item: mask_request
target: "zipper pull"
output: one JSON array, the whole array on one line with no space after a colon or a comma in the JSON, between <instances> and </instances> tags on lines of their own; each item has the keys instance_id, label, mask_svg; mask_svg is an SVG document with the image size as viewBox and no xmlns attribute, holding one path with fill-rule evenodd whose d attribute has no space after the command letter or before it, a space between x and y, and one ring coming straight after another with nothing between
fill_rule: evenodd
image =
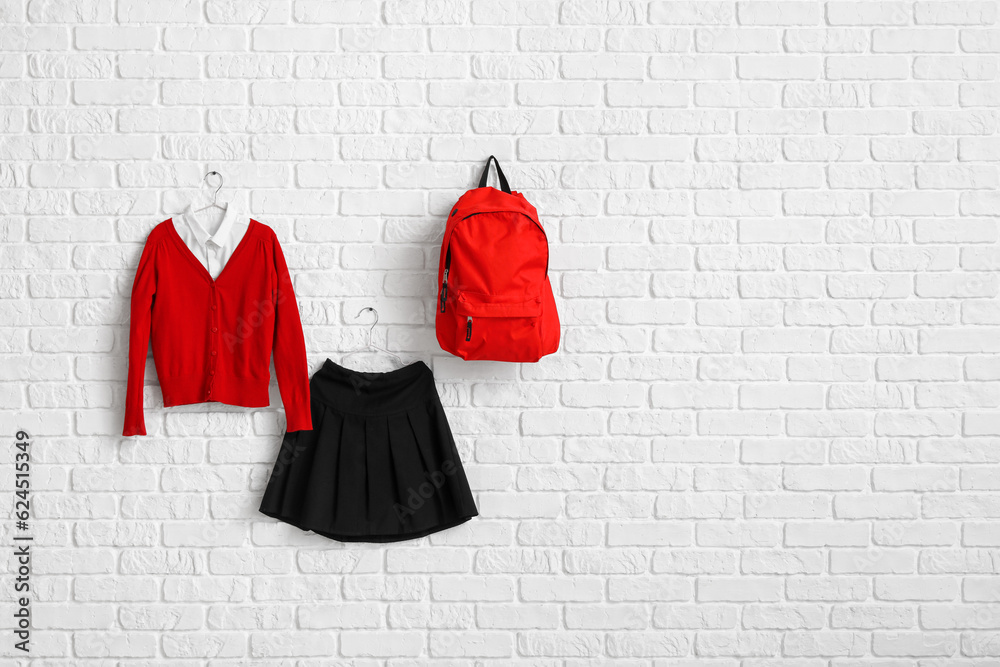
<instances>
[{"instance_id":1,"label":"zipper pull","mask_svg":"<svg viewBox=\"0 0 1000 667\"><path fill-rule=\"evenodd\" d=\"M440 298L440 312L445 312L446 307L447 289L448 277L449 269L445 269L443 275L443 279Z\"/></svg>"},{"instance_id":2,"label":"zipper pull","mask_svg":"<svg viewBox=\"0 0 1000 667\"><path fill-rule=\"evenodd\" d=\"M468 316L467 320L466 329L466 341L471 341L472 328L472 324L473 320L471 316Z\"/></svg>"}]
</instances>

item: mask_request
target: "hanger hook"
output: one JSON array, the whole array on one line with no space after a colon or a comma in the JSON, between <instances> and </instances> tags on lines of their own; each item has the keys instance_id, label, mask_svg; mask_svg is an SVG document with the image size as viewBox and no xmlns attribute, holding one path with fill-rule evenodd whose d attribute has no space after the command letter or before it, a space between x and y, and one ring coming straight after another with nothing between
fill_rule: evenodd
<instances>
[{"instance_id":1,"label":"hanger hook","mask_svg":"<svg viewBox=\"0 0 1000 667\"><path fill-rule=\"evenodd\" d=\"M361 309L355 319L361 318L359 317L367 311L371 311L374 316L374 320L369 329L368 334L368 345L371 346L373 338L373 333L374 329L378 322L379 318L377 310L373 307L366 307Z\"/></svg>"},{"instance_id":2,"label":"hanger hook","mask_svg":"<svg viewBox=\"0 0 1000 667\"><path fill-rule=\"evenodd\" d=\"M211 185L207 182L210 176L214 176L218 177L219 181L218 186L217 186L213 195L213 204L217 202L217 197L219 192L223 186L224 180L222 176L218 171L213 170L208 172L207 172L203 180L205 183Z\"/></svg>"}]
</instances>

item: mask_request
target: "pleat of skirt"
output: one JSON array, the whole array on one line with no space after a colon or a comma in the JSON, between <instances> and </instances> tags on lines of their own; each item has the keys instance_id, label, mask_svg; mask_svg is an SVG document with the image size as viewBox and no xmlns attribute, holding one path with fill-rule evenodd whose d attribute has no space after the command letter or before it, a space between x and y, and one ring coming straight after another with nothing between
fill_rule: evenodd
<instances>
[{"instance_id":1,"label":"pleat of skirt","mask_svg":"<svg viewBox=\"0 0 1000 667\"><path fill-rule=\"evenodd\" d=\"M421 361L387 373L372 373L350 370L327 360L310 381L313 430L286 432L260 506L261 513L338 541L391 542L418 538L462 523L479 515L430 368Z\"/></svg>"}]
</instances>

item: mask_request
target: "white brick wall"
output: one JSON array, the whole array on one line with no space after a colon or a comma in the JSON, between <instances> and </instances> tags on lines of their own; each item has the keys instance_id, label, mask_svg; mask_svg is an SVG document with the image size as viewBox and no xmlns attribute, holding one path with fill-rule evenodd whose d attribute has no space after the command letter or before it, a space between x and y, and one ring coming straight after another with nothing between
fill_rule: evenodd
<instances>
[{"instance_id":1,"label":"white brick wall","mask_svg":"<svg viewBox=\"0 0 1000 667\"><path fill-rule=\"evenodd\" d=\"M35 436L36 656L49 665L262 665L624 667L901 667L984 667L1000 661L1000 254L997 217L1000 28L996 1L365 0L0 0L0 431L8 445L18 427ZM279 233L293 272L313 368L362 340L353 316L364 305L379 307L389 347L432 362L483 516L468 525L411 544L343 547L264 518L255 511L284 427L280 410L162 409L156 384L147 390L149 438L121 439L129 288L145 233L190 196L208 168L226 175L226 191ZM564 326L561 352L536 365L465 363L442 355L433 336L433 287L443 215L492 152L541 213L552 244L552 273ZM2 481L9 510L12 466L4 446Z\"/></svg>"}]
</instances>

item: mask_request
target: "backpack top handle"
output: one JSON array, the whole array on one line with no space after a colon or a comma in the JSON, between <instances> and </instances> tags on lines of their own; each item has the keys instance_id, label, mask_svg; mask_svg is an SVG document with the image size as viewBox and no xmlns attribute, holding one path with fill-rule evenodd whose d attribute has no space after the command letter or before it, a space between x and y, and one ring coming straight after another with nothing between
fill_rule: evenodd
<instances>
[{"instance_id":1,"label":"backpack top handle","mask_svg":"<svg viewBox=\"0 0 1000 667\"><path fill-rule=\"evenodd\" d=\"M495 156L491 155L488 159L485 167L482 173L478 187L481 188L486 187L488 178L491 161L495 164L498 180L502 191L510 195L511 190L507 181Z\"/></svg>"}]
</instances>

